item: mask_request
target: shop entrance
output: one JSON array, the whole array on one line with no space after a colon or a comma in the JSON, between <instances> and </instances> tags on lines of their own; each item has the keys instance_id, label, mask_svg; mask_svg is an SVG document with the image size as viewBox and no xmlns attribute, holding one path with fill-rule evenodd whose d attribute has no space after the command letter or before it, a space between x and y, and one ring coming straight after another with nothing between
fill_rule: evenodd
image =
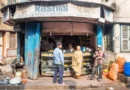
<instances>
[{"instance_id":1,"label":"shop entrance","mask_svg":"<svg viewBox=\"0 0 130 90\"><path fill-rule=\"evenodd\" d=\"M96 36L92 35L86 36L88 35L76 35L72 36L66 35L58 35L50 36L45 35L41 37L41 64L40 69L41 75L46 76L53 76L54 71L53 58L53 51L56 47L56 42L60 41L61 43L62 41L63 47L62 49L64 53L65 65L64 64L65 69L64 76L71 76L72 72L73 71L71 67L72 63L72 59L74 51L69 50L69 45L71 44L74 50L76 50L76 47L79 46L80 46L82 51L83 51L83 56L84 58L83 63L83 67L82 74L87 74L91 72L92 55L93 51L95 50L96 40Z\"/></svg>"},{"instance_id":2,"label":"shop entrance","mask_svg":"<svg viewBox=\"0 0 130 90\"><path fill-rule=\"evenodd\" d=\"M67 36L43 36L41 42L41 51L44 52L49 52L50 50L54 50L55 47L56 49L56 42L60 41L61 43L62 41L63 46L63 50L67 50L69 45L71 44L75 50L77 46L85 47L91 49L91 50L95 50L95 43L96 45L95 41L96 43L95 38L97 37L93 36L77 36L79 35L75 36L69 36L65 35Z\"/></svg>"}]
</instances>

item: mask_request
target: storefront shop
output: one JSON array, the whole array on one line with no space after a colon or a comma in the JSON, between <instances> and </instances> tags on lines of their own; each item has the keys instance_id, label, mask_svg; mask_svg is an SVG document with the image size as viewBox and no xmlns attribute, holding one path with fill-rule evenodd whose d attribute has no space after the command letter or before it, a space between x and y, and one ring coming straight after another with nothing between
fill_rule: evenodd
<instances>
[{"instance_id":1,"label":"storefront shop","mask_svg":"<svg viewBox=\"0 0 130 90\"><path fill-rule=\"evenodd\" d=\"M71 76L71 64L73 55L73 51L69 50L68 50L70 43L75 50L77 46L81 46L82 51L84 52L83 57L84 57L83 64L83 69L82 74L85 74L90 73L91 68L92 56L92 52L96 49L96 45L100 45L104 48L103 37L103 27L102 27L105 23L109 23L109 21L107 21L108 17L104 15L103 14L104 18L102 23L99 19L103 17L102 16L101 13L105 13L101 6L97 4L91 4L80 2L81 3L71 2L58 2L54 4L53 2L47 2L41 3L43 4L36 2L38 3L16 5L13 9L8 9L8 7L5 8L7 16L5 22L11 24L15 23L15 30L19 30L19 33L23 33L22 36L23 37L19 36L18 43L19 48L24 47L24 53L23 57L24 59L25 65L28 71L28 77L31 79L37 79L39 70L40 70L42 76L52 76L54 71L53 58L53 51L56 46L56 41L61 41L63 44L63 49L65 60L65 72L64 76ZM21 56L21 52L19 52L23 49L19 49L18 52L18 60L19 60ZM12 20L7 21L10 16L12 17ZM26 43L24 43L20 42L21 40ZM40 63L40 67L39 69L39 65ZM23 44L25 45L20 45Z\"/></svg>"},{"instance_id":2,"label":"storefront shop","mask_svg":"<svg viewBox=\"0 0 130 90\"><path fill-rule=\"evenodd\" d=\"M41 74L45 76L52 76L53 74L54 69L53 60L53 51L56 46L56 42L59 41L63 43L63 49L65 60L65 71L64 76L71 76L72 69L71 71L72 61L73 53L74 51L69 49L69 45L71 44L75 51L76 49L77 45L83 47L81 48L84 53L84 63L83 61L84 68L82 74L85 74L90 73L91 67L91 53L94 48L95 50L96 40L96 32L94 30L94 25L89 23L85 23L69 22L43 22L42 25L43 29L42 27L41 40L41 57L42 61L41 66ZM87 67L89 68L86 68Z\"/></svg>"}]
</instances>

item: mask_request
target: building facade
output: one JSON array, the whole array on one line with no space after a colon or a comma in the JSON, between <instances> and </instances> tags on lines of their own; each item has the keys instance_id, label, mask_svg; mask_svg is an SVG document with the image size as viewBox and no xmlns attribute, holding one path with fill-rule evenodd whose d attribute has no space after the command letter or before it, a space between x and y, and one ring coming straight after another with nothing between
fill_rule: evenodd
<instances>
[{"instance_id":1,"label":"building facade","mask_svg":"<svg viewBox=\"0 0 130 90\"><path fill-rule=\"evenodd\" d=\"M116 58L112 57L113 53L118 56L119 55L124 56L129 62L130 44L130 28L129 23L130 25L129 17L130 19L129 9L129 5L130 1L128 0L71 0L73 1L67 0L60 0L62 1L53 0L8 0L8 5L2 8L3 18L3 22L10 25L14 25L14 29L20 33L18 37L24 37L23 41L19 38L17 44L19 48L24 41L24 46L22 46L25 49L18 49L17 54L18 59L19 59L22 54L24 57L26 66L28 66L29 60L31 60L31 63L38 62L40 51L40 39L38 38L45 36L58 36L56 35L63 36L67 35L74 36L89 36L90 38L90 42L89 46L94 49L98 44L102 45L103 51L108 52L108 59L112 58L113 61ZM38 69L34 70L35 74L30 73L30 77L34 79L37 77L37 73ZM29 68L30 72L32 71L33 66ZM35 67L38 67L38 64L34 64ZM33 48L29 47L33 45L34 45ZM24 52L24 55L22 53L21 55L21 51ZM34 40L34 42L31 41ZM29 53L32 52L34 53Z\"/></svg>"},{"instance_id":2,"label":"building facade","mask_svg":"<svg viewBox=\"0 0 130 90\"><path fill-rule=\"evenodd\" d=\"M7 26L9 25L4 24L2 20L3 20L3 16L1 12L0 14L0 57L1 57L5 60L6 60L7 63L9 63L11 59L12 59L16 58L17 52L17 36L16 31L15 33L12 26ZM6 5L6 2L2 2L1 0L0 5L2 7Z\"/></svg>"},{"instance_id":3,"label":"building facade","mask_svg":"<svg viewBox=\"0 0 130 90\"><path fill-rule=\"evenodd\" d=\"M114 51L117 55L125 57L127 60L128 61L130 61L129 59L130 57L130 30L129 26L130 22L129 18L130 14L129 10L130 6L129 7L130 1L128 0L116 0L116 9L114 17L113 32L114 32L113 35L114 47Z\"/></svg>"},{"instance_id":4,"label":"building facade","mask_svg":"<svg viewBox=\"0 0 130 90\"><path fill-rule=\"evenodd\" d=\"M39 67L39 57L41 53L42 48L41 47L42 43L40 43L43 37L43 41L46 42L44 38L48 38L54 36L53 38L57 40L61 40L65 44L66 42L73 41L74 46L78 45L88 47L93 49L94 50L96 46L97 45L101 45L104 52L105 50L106 52L106 46L110 51L111 49L109 47L111 43L111 38L106 38L106 40L104 39L106 35L110 37L111 31L110 32L106 32L105 28L108 29L112 29L105 26L110 25L111 28L111 23L113 22L114 8L113 9L114 3L114 2L103 0L72 0L74 1L66 0L62 0L60 1L54 0L8 0L8 5L2 8L3 18L3 22L10 25L14 25L14 29L19 32L18 35L18 40L17 44L18 48L17 53L17 59L20 60L20 57L23 56L25 64L29 73L28 72L28 77L31 79L37 79L38 75ZM43 49L46 48L44 45ZM71 37L67 39L66 40L67 37Z\"/></svg>"}]
</instances>

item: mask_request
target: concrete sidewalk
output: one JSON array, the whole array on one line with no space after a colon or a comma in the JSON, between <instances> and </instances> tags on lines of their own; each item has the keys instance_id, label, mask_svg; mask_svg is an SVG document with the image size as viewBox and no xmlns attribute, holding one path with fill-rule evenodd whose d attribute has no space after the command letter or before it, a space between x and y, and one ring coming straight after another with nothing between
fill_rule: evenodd
<instances>
[{"instance_id":1,"label":"concrete sidewalk","mask_svg":"<svg viewBox=\"0 0 130 90\"><path fill-rule=\"evenodd\" d=\"M128 88L124 85L126 84L124 84L117 82L112 81L108 79L103 79L103 81L102 82L98 82L95 78L95 80L88 80L88 76L83 76L79 79L78 80L71 77L65 77L64 79L64 83L62 84L57 84L59 83L53 84L52 81L52 77L42 77L37 80L33 81L34 80L28 80L28 82L27 83L23 85L14 86L10 85L12 86L8 85L9 86L2 85L0 86L0 90L106 90L107 87L113 87L114 89L115 90L130 90L130 88Z\"/></svg>"},{"instance_id":2,"label":"concrete sidewalk","mask_svg":"<svg viewBox=\"0 0 130 90\"><path fill-rule=\"evenodd\" d=\"M115 82L108 79L104 78L102 82L98 82L95 78L95 80L89 80L88 75L84 75L86 76L83 76L79 79L78 80L71 77L64 77L64 84L61 85L57 83L55 84L52 83L52 77L41 77L37 80L28 80L28 82L27 83L23 85L24 84L20 85L0 85L0 90L106 90L107 87L114 87L115 89L116 90L130 90L130 85L126 85L117 81ZM0 78L1 79L5 78L6 76L13 77L12 74L10 65L5 65L7 66L0 66L1 70L2 68L3 74Z\"/></svg>"}]
</instances>

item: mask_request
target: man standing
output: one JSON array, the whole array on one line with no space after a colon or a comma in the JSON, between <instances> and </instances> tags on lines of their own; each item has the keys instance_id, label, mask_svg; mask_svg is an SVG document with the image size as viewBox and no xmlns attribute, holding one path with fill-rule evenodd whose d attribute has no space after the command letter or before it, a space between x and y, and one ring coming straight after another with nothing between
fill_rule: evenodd
<instances>
[{"instance_id":1,"label":"man standing","mask_svg":"<svg viewBox=\"0 0 130 90\"><path fill-rule=\"evenodd\" d=\"M99 83L102 79L102 66L104 55L103 51L101 49L101 45L99 45L98 44L97 49L95 52L93 57L95 58L94 63L93 70L92 68L92 73L90 79L93 80L96 72L99 68L98 82L99 80Z\"/></svg>"},{"instance_id":2,"label":"man standing","mask_svg":"<svg viewBox=\"0 0 130 90\"><path fill-rule=\"evenodd\" d=\"M63 79L64 67L64 58L63 53L61 49L62 47L62 43L61 42L57 42L57 47L54 51L53 53L54 57L55 70L53 79L53 83L56 83L57 81L57 75L59 75L59 78L58 83L61 84L63 83Z\"/></svg>"},{"instance_id":3,"label":"man standing","mask_svg":"<svg viewBox=\"0 0 130 90\"><path fill-rule=\"evenodd\" d=\"M67 52L74 52L75 50L72 46L72 44L69 44Z\"/></svg>"}]
</instances>

